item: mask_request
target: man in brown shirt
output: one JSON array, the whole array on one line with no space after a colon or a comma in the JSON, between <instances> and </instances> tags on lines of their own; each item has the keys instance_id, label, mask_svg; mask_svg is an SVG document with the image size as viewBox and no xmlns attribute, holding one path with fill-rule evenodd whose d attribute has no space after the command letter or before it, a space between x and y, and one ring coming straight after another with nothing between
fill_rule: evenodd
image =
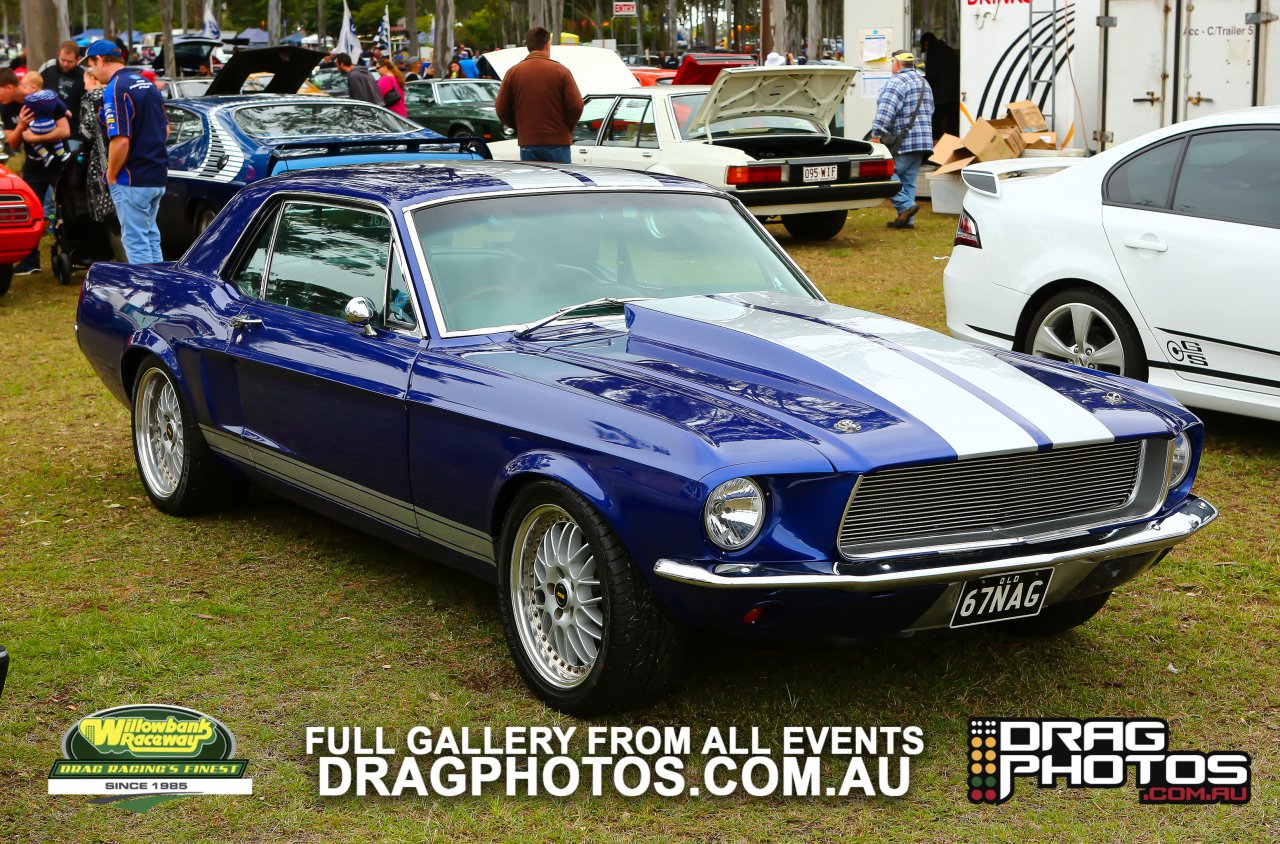
<instances>
[{"instance_id":1,"label":"man in brown shirt","mask_svg":"<svg viewBox=\"0 0 1280 844\"><path fill-rule=\"evenodd\" d=\"M567 68L550 58L550 32L539 26L526 34L528 56L509 70L503 79L495 104L498 117L506 125L516 129L522 160L569 163L573 129L582 113L583 101L576 83Z\"/></svg>"}]
</instances>

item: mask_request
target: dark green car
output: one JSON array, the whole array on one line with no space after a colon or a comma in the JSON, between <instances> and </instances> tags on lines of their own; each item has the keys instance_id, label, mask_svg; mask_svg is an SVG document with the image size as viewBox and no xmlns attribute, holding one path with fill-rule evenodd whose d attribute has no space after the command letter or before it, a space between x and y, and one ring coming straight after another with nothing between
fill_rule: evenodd
<instances>
[{"instance_id":1,"label":"dark green car","mask_svg":"<svg viewBox=\"0 0 1280 844\"><path fill-rule=\"evenodd\" d=\"M503 126L496 114L494 104L500 84L497 80L466 79L417 80L407 84L405 98L409 118L426 127L448 136L472 136L494 141L514 138L514 131Z\"/></svg>"}]
</instances>

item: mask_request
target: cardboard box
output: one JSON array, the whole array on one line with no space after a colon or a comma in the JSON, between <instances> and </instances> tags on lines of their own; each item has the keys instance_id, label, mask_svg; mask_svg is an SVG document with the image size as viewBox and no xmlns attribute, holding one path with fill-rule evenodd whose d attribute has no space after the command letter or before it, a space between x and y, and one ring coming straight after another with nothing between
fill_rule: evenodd
<instances>
[{"instance_id":1,"label":"cardboard box","mask_svg":"<svg viewBox=\"0 0 1280 844\"><path fill-rule=\"evenodd\" d=\"M1015 157L1020 156L1025 148L1025 143L1022 136L1022 131L1015 121L1007 117L988 121L990 125L1000 133L1015 152Z\"/></svg>"},{"instance_id":2,"label":"cardboard box","mask_svg":"<svg viewBox=\"0 0 1280 844\"><path fill-rule=\"evenodd\" d=\"M967 148L959 137L949 134L944 134L936 143L929 161L939 165L938 174L945 174L958 171L976 160L972 152Z\"/></svg>"},{"instance_id":3,"label":"cardboard box","mask_svg":"<svg viewBox=\"0 0 1280 844\"><path fill-rule=\"evenodd\" d=\"M1010 119L1014 120L1022 133L1040 133L1048 131L1047 123L1040 109L1031 100L1022 100L1007 104L1006 108Z\"/></svg>"},{"instance_id":4,"label":"cardboard box","mask_svg":"<svg viewBox=\"0 0 1280 844\"><path fill-rule=\"evenodd\" d=\"M1055 150L1058 148L1057 143L1056 133L1052 132L1026 132L1021 135L1024 145L1024 150Z\"/></svg>"},{"instance_id":5,"label":"cardboard box","mask_svg":"<svg viewBox=\"0 0 1280 844\"><path fill-rule=\"evenodd\" d=\"M985 119L979 119L965 136L963 140L964 147L980 162L1020 157L1023 147L1020 133L1011 133Z\"/></svg>"}]
</instances>

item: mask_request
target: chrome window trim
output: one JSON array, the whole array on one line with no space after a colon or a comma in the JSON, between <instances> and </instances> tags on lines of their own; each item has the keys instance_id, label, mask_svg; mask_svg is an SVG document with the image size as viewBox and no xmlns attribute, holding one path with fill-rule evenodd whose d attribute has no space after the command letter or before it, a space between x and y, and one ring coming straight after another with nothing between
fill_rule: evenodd
<instances>
[{"instance_id":1,"label":"chrome window trim","mask_svg":"<svg viewBox=\"0 0 1280 844\"><path fill-rule=\"evenodd\" d=\"M523 327L525 323L452 331L446 329L434 284L426 261L425 254L413 216L416 211L438 205L508 196L523 196L574 193L611 193L615 194L636 193L665 193L706 196L725 199L761 234L766 245L777 254L818 301L826 301L807 276L757 219L751 216L741 202L717 189L691 186L684 188L662 185L652 187L630 186L623 187L603 185L583 185L541 188L528 190L504 189L433 198L401 207L405 224L416 253L418 269L432 309L432 323L437 337L444 339L463 337L478 337L499 333L511 332Z\"/></svg>"},{"instance_id":2,"label":"chrome window trim","mask_svg":"<svg viewBox=\"0 0 1280 844\"><path fill-rule=\"evenodd\" d=\"M1125 503L1109 511L1112 515L1097 521L1036 533L1027 533L991 539L907 546L857 554L846 553L841 544L839 536L849 509L866 475L859 475L837 523L835 546L841 560L850 563L862 563L915 556L1006 548L1029 544L1049 542L1073 537L1117 522L1128 523L1152 518L1164 505L1169 491L1168 482L1172 466L1173 438L1169 439L1166 446L1165 462L1160 481L1160 489L1154 497L1153 507L1141 513L1121 516L1115 515L1132 504L1143 486L1144 474L1151 449L1158 438L1143 438L1133 486Z\"/></svg>"},{"instance_id":3,"label":"chrome window trim","mask_svg":"<svg viewBox=\"0 0 1280 844\"><path fill-rule=\"evenodd\" d=\"M388 260L387 276L383 284L385 318L386 297L389 292L390 261L393 257L398 261L407 285L418 326L414 329L384 325L382 329L403 336L421 340L426 336L424 316L408 270L409 266L393 214L386 207L372 201L334 196L303 191L282 191L274 194L260 206L256 214L263 214L263 208L270 207L275 217L272 236L268 246L267 261L264 265L263 278L255 301L266 302L265 291L284 209L290 204L306 204L353 208L382 214L388 220L392 244ZM239 248L243 241L238 241L235 248L230 251L216 271L218 278L235 289L241 295L239 288L226 278L227 268L234 258L242 257ZM245 229L258 233L257 227L252 224Z\"/></svg>"}]
</instances>

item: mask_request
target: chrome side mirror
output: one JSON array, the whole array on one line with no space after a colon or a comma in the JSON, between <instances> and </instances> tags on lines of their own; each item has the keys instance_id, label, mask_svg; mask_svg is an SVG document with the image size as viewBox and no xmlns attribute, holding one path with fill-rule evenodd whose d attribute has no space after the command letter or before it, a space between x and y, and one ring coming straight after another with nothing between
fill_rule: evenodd
<instances>
[{"instance_id":1,"label":"chrome side mirror","mask_svg":"<svg viewBox=\"0 0 1280 844\"><path fill-rule=\"evenodd\" d=\"M375 306L367 297L359 296L351 299L344 308L344 318L348 324L363 328L362 333L366 336L378 336L371 323L375 316Z\"/></svg>"}]
</instances>

